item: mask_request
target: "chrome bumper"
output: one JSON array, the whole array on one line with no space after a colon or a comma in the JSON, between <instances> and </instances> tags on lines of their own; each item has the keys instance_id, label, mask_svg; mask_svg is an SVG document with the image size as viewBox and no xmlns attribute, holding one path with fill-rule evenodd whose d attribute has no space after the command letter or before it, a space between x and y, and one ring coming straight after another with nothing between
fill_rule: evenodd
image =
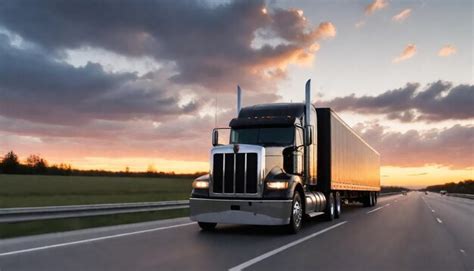
<instances>
[{"instance_id":1,"label":"chrome bumper","mask_svg":"<svg viewBox=\"0 0 474 271\"><path fill-rule=\"evenodd\" d=\"M248 200L226 199L190 198L190 217L193 221L214 223L237 224L266 225L284 225L289 224L292 200Z\"/></svg>"}]
</instances>

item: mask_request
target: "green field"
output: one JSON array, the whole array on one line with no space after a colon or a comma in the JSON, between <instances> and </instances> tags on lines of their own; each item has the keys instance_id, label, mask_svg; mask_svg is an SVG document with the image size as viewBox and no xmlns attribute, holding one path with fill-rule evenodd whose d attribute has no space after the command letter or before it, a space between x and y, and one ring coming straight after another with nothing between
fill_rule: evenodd
<instances>
[{"instance_id":1,"label":"green field","mask_svg":"<svg viewBox=\"0 0 474 271\"><path fill-rule=\"evenodd\" d=\"M94 177L72 176L50 176L28 175L6 175L0 174L0 208L15 207L53 206L64 205L90 204L111 203L140 202L188 199L190 195L192 179L178 178L151 178L129 177Z\"/></svg>"}]
</instances>

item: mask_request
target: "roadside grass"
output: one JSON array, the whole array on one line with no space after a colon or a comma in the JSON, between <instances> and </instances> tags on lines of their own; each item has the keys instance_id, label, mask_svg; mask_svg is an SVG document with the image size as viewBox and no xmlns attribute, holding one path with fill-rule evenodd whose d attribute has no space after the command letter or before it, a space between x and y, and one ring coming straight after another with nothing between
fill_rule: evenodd
<instances>
[{"instance_id":1,"label":"roadside grass","mask_svg":"<svg viewBox=\"0 0 474 271\"><path fill-rule=\"evenodd\" d=\"M90 204L113 203L142 202L152 201L181 200L189 198L191 190L192 179L188 178L152 178L130 177L99 177L77 176L56 176L34 175L10 175L0 174L0 208L21 207L53 206L66 205Z\"/></svg>"},{"instance_id":2,"label":"roadside grass","mask_svg":"<svg viewBox=\"0 0 474 271\"><path fill-rule=\"evenodd\" d=\"M166 210L147 212L120 214L89 217L57 219L26 222L8 223L0 223L0 239L48 233L57 232L61 232L88 228L126 224L165 219L181 217L185 217L189 215L189 208L184 209Z\"/></svg>"}]
</instances>

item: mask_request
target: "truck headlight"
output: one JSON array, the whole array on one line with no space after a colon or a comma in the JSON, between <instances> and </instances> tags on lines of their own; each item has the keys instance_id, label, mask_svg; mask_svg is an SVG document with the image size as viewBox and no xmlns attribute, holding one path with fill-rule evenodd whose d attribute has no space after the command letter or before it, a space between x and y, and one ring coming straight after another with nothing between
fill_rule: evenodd
<instances>
[{"instance_id":1,"label":"truck headlight","mask_svg":"<svg viewBox=\"0 0 474 271\"><path fill-rule=\"evenodd\" d=\"M271 181L273 182L268 182L266 183L267 189L277 190L281 190L289 188L288 187L288 182L286 181Z\"/></svg>"},{"instance_id":2,"label":"truck headlight","mask_svg":"<svg viewBox=\"0 0 474 271\"><path fill-rule=\"evenodd\" d=\"M208 181L198 180L194 180L192 184L192 187L195 189L208 189L209 187L209 183Z\"/></svg>"}]
</instances>

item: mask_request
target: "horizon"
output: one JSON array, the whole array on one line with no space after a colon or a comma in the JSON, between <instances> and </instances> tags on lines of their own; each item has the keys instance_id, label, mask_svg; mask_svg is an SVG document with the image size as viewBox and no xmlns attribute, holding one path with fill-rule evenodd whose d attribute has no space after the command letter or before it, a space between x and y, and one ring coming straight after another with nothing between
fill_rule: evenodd
<instances>
[{"instance_id":1,"label":"horizon","mask_svg":"<svg viewBox=\"0 0 474 271\"><path fill-rule=\"evenodd\" d=\"M243 106L263 103L303 101L305 80L312 79L314 105L330 107L381 155L381 184L387 186L418 187L474 179L474 103L472 34L472 1L392 2L382 0L341 3L309 1L263 1L139 2L126 2L110 7L111 3L69 3L52 1L22 6L16 2L5 2L0 12L0 156L14 150L22 162L31 154L38 154L52 164L66 163L79 170L144 171L152 165L158 171L182 173L208 172L212 127L225 127L236 114L235 89L238 84L243 88ZM166 12L183 15L178 18L168 16Z\"/></svg>"}]
</instances>

